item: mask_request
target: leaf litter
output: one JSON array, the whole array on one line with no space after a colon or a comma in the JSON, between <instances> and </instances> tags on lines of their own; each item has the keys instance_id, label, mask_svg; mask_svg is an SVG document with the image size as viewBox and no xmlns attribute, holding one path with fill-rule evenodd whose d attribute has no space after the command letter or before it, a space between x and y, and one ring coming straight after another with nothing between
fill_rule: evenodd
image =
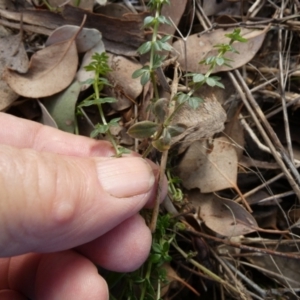
<instances>
[{"instance_id":1,"label":"leaf litter","mask_svg":"<svg viewBox=\"0 0 300 300\"><path fill-rule=\"evenodd\" d=\"M196 109L185 106L174 117L172 126L186 129L172 140L171 153L173 157L171 173L178 178L184 193L182 200L174 199L171 203L173 216L186 225L187 230L181 231L177 238L177 245L188 252L197 252L192 259L179 258L175 248L171 248L172 262L165 267L171 278L176 278L176 284L169 285L163 291L165 299L175 298L201 299L202 295L213 298L212 291L227 299L281 298L292 299L290 295L299 296L299 284L296 280L299 261L299 193L296 172L287 180L294 167L299 169L298 147L299 109L298 60L292 54L298 52L297 47L286 38L290 36L297 37L299 24L288 12L298 13L299 8L286 1L273 1L282 15L269 3L262 5L262 1L255 1L254 5L242 3L203 1L203 7L195 3L195 21L191 24L191 13L194 9L190 1L173 1L178 5L164 6L163 13L172 19L177 28L162 26L159 32L173 35L169 42L175 50L164 53L175 62L177 54L181 71L205 73L209 67L198 62L217 53L214 45L228 42L224 35L237 27L241 27L241 34L248 39L247 43L234 42L233 46L239 53L228 54L229 63L215 69L225 86L225 91L212 86L200 89L199 96L205 101ZM77 115L76 105L89 94L93 72L87 72L83 67L89 63L94 53L109 50L111 72L109 78L111 85L105 92L108 96L117 98L118 102L105 105L105 114L110 118L121 117L116 130L112 131L123 145L134 150L145 149L148 141L137 142L125 132L137 119L147 124L153 124L153 113L147 108L155 91L151 85L141 86L138 80L132 78L131 74L149 59L145 56L138 57L135 50L147 37L148 32L142 31L142 21L146 14L141 0L131 13L115 4L109 9L89 6L90 12L54 1L61 8L61 13L47 11L45 7L38 10L26 3L26 8L23 12L26 40L19 34L12 34L2 38L0 56L2 78L0 84L3 102L0 109L11 113L29 115L23 107L28 107L39 98L43 98L39 104L41 108L40 122L70 132L78 131L88 135L99 118L94 108L88 108L86 117ZM164 85L172 86L174 63L162 65L162 74L156 74L159 79L161 100L170 97L170 89L166 89ZM1 25L17 29L21 14L11 6L6 11L0 6ZM271 141L265 136L265 128L260 128L255 121L255 115L261 117L253 99L267 117L273 131L268 131ZM32 33L42 33L50 36L45 44ZM84 14L88 14L88 21L80 31L78 26ZM31 56L28 71L26 66L30 47L35 50ZM213 277L198 265L205 266L219 277ZM184 77L179 79L178 89L184 90ZM228 291L228 284L238 286L240 290ZM264 278L260 282L251 272L259 273ZM284 168L279 162L283 160L290 167ZM277 149L287 149L288 157ZM34 41L39 43L41 47L32 47ZM251 206L252 213L245 206L245 202ZM152 158L157 160L157 153L152 153ZM17 52L10 50L20 45ZM272 143L278 151L272 152ZM286 35L280 38L280 30ZM193 34L187 33L190 26ZM185 45L187 49L187 60L184 49ZM107 7L113 4L107 1ZM263 287L256 288L262 282ZM280 8L283 2L285 9Z\"/></svg>"}]
</instances>

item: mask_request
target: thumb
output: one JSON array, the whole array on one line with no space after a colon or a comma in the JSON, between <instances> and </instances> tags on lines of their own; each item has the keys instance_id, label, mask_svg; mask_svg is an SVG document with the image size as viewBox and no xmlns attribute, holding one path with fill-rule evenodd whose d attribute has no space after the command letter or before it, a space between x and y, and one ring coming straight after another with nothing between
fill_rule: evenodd
<instances>
[{"instance_id":1,"label":"thumb","mask_svg":"<svg viewBox=\"0 0 300 300\"><path fill-rule=\"evenodd\" d=\"M8 146L0 146L0 188L1 192L0 207L0 256L10 256L30 252L52 252L71 248L93 240L107 232L131 216L135 214L145 205L153 191L155 178L152 170L145 160L137 157L117 158L81 158L57 155L52 153L43 153L28 149L19 149Z\"/></svg>"}]
</instances>

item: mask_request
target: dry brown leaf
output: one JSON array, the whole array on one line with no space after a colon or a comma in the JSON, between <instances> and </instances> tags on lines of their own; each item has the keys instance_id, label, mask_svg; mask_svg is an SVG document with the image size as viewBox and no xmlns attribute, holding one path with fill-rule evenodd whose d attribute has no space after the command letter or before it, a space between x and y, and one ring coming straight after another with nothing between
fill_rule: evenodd
<instances>
[{"instance_id":1,"label":"dry brown leaf","mask_svg":"<svg viewBox=\"0 0 300 300\"><path fill-rule=\"evenodd\" d=\"M173 145L180 142L180 146L179 153L183 152L189 145L195 141L200 140L204 138L212 137L216 133L222 131L224 128L224 124L226 120L226 114L222 107L217 100L214 94L212 94L208 97L203 97L204 101L197 109L192 108L187 104L183 105L181 109L178 110L174 117L172 121L172 125L180 124L184 125L187 129L181 134L173 138L172 139L171 144ZM199 95L195 93L194 96Z\"/></svg>"},{"instance_id":2,"label":"dry brown leaf","mask_svg":"<svg viewBox=\"0 0 300 300\"><path fill-rule=\"evenodd\" d=\"M295 288L299 288L300 286L299 278L300 274L300 262L298 259L294 259L289 257L285 257L266 255L261 256L255 255L246 257L252 264L268 271L273 272L279 276L273 277L270 273L266 273L267 276L277 281L286 286L288 281L289 286ZM273 246L276 251L290 254L294 252L294 253L298 253L299 249L295 243L291 243L291 245L282 244L276 243L276 246ZM263 247L260 244L259 247Z\"/></svg>"},{"instance_id":3,"label":"dry brown leaf","mask_svg":"<svg viewBox=\"0 0 300 300\"><path fill-rule=\"evenodd\" d=\"M105 49L104 44L101 39L93 48L86 52L82 60L79 70L77 71L76 78L81 84L81 91L83 91L87 89L87 88L91 86L91 83L87 83L88 79L93 79L95 75L95 71L88 71L84 68L91 63L93 59L92 58L95 53L101 54L101 53L105 52Z\"/></svg>"},{"instance_id":4,"label":"dry brown leaf","mask_svg":"<svg viewBox=\"0 0 300 300\"><path fill-rule=\"evenodd\" d=\"M240 205L231 200L220 198L213 194L203 194L196 190L192 190L188 195L188 199L198 211L196 218L199 218L199 221L203 221L208 228L219 234L227 237L231 237L248 234L257 230L258 226L255 220L252 215L248 212Z\"/></svg>"},{"instance_id":5,"label":"dry brown leaf","mask_svg":"<svg viewBox=\"0 0 300 300\"><path fill-rule=\"evenodd\" d=\"M203 0L202 3L202 8L206 15L209 16L215 15L219 13L220 13L223 15L234 15L234 13L228 13L228 9L229 11L234 9L233 6L238 6L239 7L240 7L239 3L233 3L229 1L219 1ZM235 11L237 8L235 7Z\"/></svg>"},{"instance_id":6,"label":"dry brown leaf","mask_svg":"<svg viewBox=\"0 0 300 300\"><path fill-rule=\"evenodd\" d=\"M244 131L242 126L240 122L237 118L233 118L226 124L224 132L226 136L228 136L234 146L238 156L238 160L242 157L244 150L245 139L244 135Z\"/></svg>"},{"instance_id":7,"label":"dry brown leaf","mask_svg":"<svg viewBox=\"0 0 300 300\"><path fill-rule=\"evenodd\" d=\"M108 53L109 58L108 63L112 71L108 75L108 79L112 87L105 87L105 92L111 97L115 97L119 101L111 104L114 110L120 111L125 109L131 106L139 95L141 94L143 87L141 86L139 78L133 79L132 75L134 71L141 68L141 64L128 59L122 56L118 56Z\"/></svg>"},{"instance_id":8,"label":"dry brown leaf","mask_svg":"<svg viewBox=\"0 0 300 300\"><path fill-rule=\"evenodd\" d=\"M187 4L187 0L172 0L172 5L164 5L162 9L161 15L165 16L167 19L171 19L177 27L179 23L185 10ZM163 24L159 26L159 31L169 35L174 35L175 31L176 33L176 28L167 24Z\"/></svg>"},{"instance_id":9,"label":"dry brown leaf","mask_svg":"<svg viewBox=\"0 0 300 300\"><path fill-rule=\"evenodd\" d=\"M78 2L78 0L73 0L69 1L63 0L48 0L49 4L53 7L60 7L64 5L66 5L66 3L72 6L81 8L86 10L91 11L93 10L94 2L96 1L92 0L89 0L79 1L79 5L77 4Z\"/></svg>"},{"instance_id":10,"label":"dry brown leaf","mask_svg":"<svg viewBox=\"0 0 300 300\"><path fill-rule=\"evenodd\" d=\"M5 36L0 38L0 77L7 66L22 73L26 72L28 68L28 58L22 41L21 33L16 35L11 35ZM3 110L10 106L19 96L19 95L12 90L2 78L0 80L0 110Z\"/></svg>"},{"instance_id":11,"label":"dry brown leaf","mask_svg":"<svg viewBox=\"0 0 300 300\"><path fill-rule=\"evenodd\" d=\"M78 57L74 37L67 41L49 46L35 53L31 58L28 72L24 74L19 73L7 68L3 74L3 78L7 83L16 93L25 97L37 98L49 96L59 92L66 88L72 81L76 73L78 62Z\"/></svg>"},{"instance_id":12,"label":"dry brown leaf","mask_svg":"<svg viewBox=\"0 0 300 300\"><path fill-rule=\"evenodd\" d=\"M46 125L54 128L58 128L58 127L55 121L48 111L46 107L45 107L43 103L38 100L37 101L39 106L41 110L41 118L40 122L44 125Z\"/></svg>"},{"instance_id":13,"label":"dry brown leaf","mask_svg":"<svg viewBox=\"0 0 300 300\"><path fill-rule=\"evenodd\" d=\"M96 29L87 28L83 28L77 35L75 40L78 53L82 53L87 51L91 49L101 40L102 36L100 32ZM51 45L69 40L79 31L80 27L73 25L66 25L58 28L54 30L47 40L45 44L46 47Z\"/></svg>"},{"instance_id":14,"label":"dry brown leaf","mask_svg":"<svg viewBox=\"0 0 300 300\"><path fill-rule=\"evenodd\" d=\"M203 34L199 38L199 34L193 34L187 38L187 71L191 72L204 73L208 72L209 66L198 63L208 57L217 55L217 51L215 45L229 42L229 38L225 37L225 34L232 32L228 30L218 29L211 32ZM215 68L212 73L231 70L242 66L252 59L261 46L269 27L264 30L257 30L241 28L241 35L248 40L246 43L238 42L234 42L233 47L241 54L230 52L226 53L225 57L232 60L229 63L231 67L224 65ZM180 55L178 60L182 68L186 69L185 62L184 44L183 40L179 40L173 43L175 55Z\"/></svg>"},{"instance_id":15,"label":"dry brown leaf","mask_svg":"<svg viewBox=\"0 0 300 300\"><path fill-rule=\"evenodd\" d=\"M177 174L182 180L183 186L188 189L199 188L204 193L213 192L228 188L235 187L237 178L237 155L234 147L227 138L221 137L214 140L213 145L209 145L206 140L204 141L195 141L187 150L177 168Z\"/></svg>"}]
</instances>

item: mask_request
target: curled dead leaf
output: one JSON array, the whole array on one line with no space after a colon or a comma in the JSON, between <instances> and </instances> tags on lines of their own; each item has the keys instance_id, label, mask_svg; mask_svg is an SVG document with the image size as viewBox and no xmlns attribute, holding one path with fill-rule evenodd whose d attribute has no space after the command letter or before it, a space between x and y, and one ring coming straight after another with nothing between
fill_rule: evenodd
<instances>
[{"instance_id":1,"label":"curled dead leaf","mask_svg":"<svg viewBox=\"0 0 300 300\"><path fill-rule=\"evenodd\" d=\"M222 131L224 128L224 124L226 120L226 114L224 110L220 104L213 93L208 97L203 97L204 101L197 109L191 108L188 104L184 104L182 108L178 110L174 117L172 121L172 125L179 125L186 128L184 132L172 138L171 145L175 144L180 143L180 147L179 152L182 152L190 145L195 141L211 137L216 133Z\"/></svg>"},{"instance_id":2,"label":"curled dead leaf","mask_svg":"<svg viewBox=\"0 0 300 300\"><path fill-rule=\"evenodd\" d=\"M78 57L75 43L73 37L72 39L64 42L55 44L45 48L35 53L31 58L28 72L24 74L19 73L7 68L3 73L3 78L7 83L16 93L25 97L36 98L49 96L59 92L66 88L72 81L76 73L78 62Z\"/></svg>"},{"instance_id":3,"label":"curled dead leaf","mask_svg":"<svg viewBox=\"0 0 300 300\"><path fill-rule=\"evenodd\" d=\"M215 232L222 235L222 236L231 237L248 234L257 230L258 226L256 221L250 213L245 210L242 206L231 200L226 199L218 197L213 194L203 194L196 190L192 190L188 196L189 200L198 211L196 218L197 219L204 222L206 226Z\"/></svg>"},{"instance_id":4,"label":"curled dead leaf","mask_svg":"<svg viewBox=\"0 0 300 300\"><path fill-rule=\"evenodd\" d=\"M208 57L217 55L217 51L215 45L229 42L229 39L224 35L229 32L222 29L218 29L200 36L198 34L194 34L188 37L186 44L187 52L186 54L188 58L187 62L187 66L185 66L185 62L184 43L182 39L174 42L173 46L176 55L180 55L178 60L183 69L188 69L186 71L206 74L210 66L198 63ZM239 53L229 52L224 56L232 61L228 61L230 66L224 65L214 68L212 73L231 70L242 66L252 59L261 46L269 27L264 30L257 30L242 28L241 31L241 35L248 40L246 43L238 42L234 42L233 46Z\"/></svg>"},{"instance_id":5,"label":"curled dead leaf","mask_svg":"<svg viewBox=\"0 0 300 300\"><path fill-rule=\"evenodd\" d=\"M182 179L182 183L186 189L199 188L204 193L213 192L228 188L234 188L236 185L238 160L235 148L226 137L221 137L214 140L212 145L208 144L206 140L202 141L195 141L187 150L177 168L178 176Z\"/></svg>"},{"instance_id":6,"label":"curled dead leaf","mask_svg":"<svg viewBox=\"0 0 300 300\"><path fill-rule=\"evenodd\" d=\"M16 35L9 35L0 37L0 77L7 66L8 67L14 70L16 70L22 73L26 72L28 68L28 59L26 51L22 41L22 36L20 33ZM19 96L19 95L12 90L2 78L0 78L0 110L3 110L9 107Z\"/></svg>"},{"instance_id":7,"label":"curled dead leaf","mask_svg":"<svg viewBox=\"0 0 300 300\"><path fill-rule=\"evenodd\" d=\"M87 28L83 28L78 34L75 39L77 50L80 53L86 52L92 48L100 41L101 41L102 37L101 33L96 29ZM79 31L80 27L73 25L66 25L59 27L55 30L52 33L48 38L45 44L46 47L51 45L69 40Z\"/></svg>"}]
</instances>

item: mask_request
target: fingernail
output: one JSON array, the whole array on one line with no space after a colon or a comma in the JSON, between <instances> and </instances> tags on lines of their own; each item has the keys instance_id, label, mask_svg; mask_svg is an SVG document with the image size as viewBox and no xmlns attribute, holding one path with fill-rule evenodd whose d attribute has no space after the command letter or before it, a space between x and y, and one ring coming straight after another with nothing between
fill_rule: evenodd
<instances>
[{"instance_id":1,"label":"fingernail","mask_svg":"<svg viewBox=\"0 0 300 300\"><path fill-rule=\"evenodd\" d=\"M135 157L128 157L124 158L118 158L110 159L103 161L97 163L97 168L98 176L100 183L105 191L111 195L118 198L127 197L131 197L133 196L147 193L150 190L154 183L155 179L152 169L149 165L144 159Z\"/></svg>"}]
</instances>

